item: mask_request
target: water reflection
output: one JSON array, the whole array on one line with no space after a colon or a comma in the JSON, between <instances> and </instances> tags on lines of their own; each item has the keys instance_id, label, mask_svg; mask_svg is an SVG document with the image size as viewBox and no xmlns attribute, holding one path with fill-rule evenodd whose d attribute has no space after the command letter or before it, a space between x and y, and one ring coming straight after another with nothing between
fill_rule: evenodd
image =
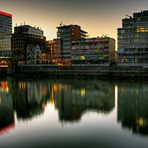
<instances>
[{"instance_id":1,"label":"water reflection","mask_svg":"<svg viewBox=\"0 0 148 148\"><path fill-rule=\"evenodd\" d=\"M133 133L138 133L144 135L148 135L148 97L148 86L147 84L137 83L123 83L118 85L118 121L121 122L123 128L129 128L130 131L131 129Z\"/></svg>"},{"instance_id":2,"label":"water reflection","mask_svg":"<svg viewBox=\"0 0 148 148\"><path fill-rule=\"evenodd\" d=\"M12 96L10 92L11 85L9 85L11 84L7 82L9 81L1 81L0 84L0 134L2 134L10 129L14 127L14 118L13 105Z\"/></svg>"},{"instance_id":3,"label":"water reflection","mask_svg":"<svg viewBox=\"0 0 148 148\"><path fill-rule=\"evenodd\" d=\"M43 81L32 81L28 82L24 81L18 81L20 82L14 81L16 82L13 82L12 96L13 100L13 105L15 112L16 110L17 118L20 119L30 119L35 116L39 115L44 112L45 107L49 98L48 93L45 94L44 90L48 89L48 83ZM50 88L49 91L50 93Z\"/></svg>"},{"instance_id":4,"label":"water reflection","mask_svg":"<svg viewBox=\"0 0 148 148\"><path fill-rule=\"evenodd\" d=\"M121 123L122 127L133 131L133 133L138 133L142 135L148 135L148 102L147 98L148 94L148 85L143 83L119 83L115 85L115 83L107 81L93 80L64 80L60 79L56 80L16 80L11 78L6 80L0 80L0 135L11 129L15 127L15 123L14 116L16 116L16 120L29 121L33 118L40 116L44 113L47 104L52 104L55 108L58 113L60 122L76 122L80 121L82 116L88 111L100 113L104 116L112 112L115 107L115 87L118 92L116 98L118 98L117 102L117 117L118 123Z\"/></svg>"},{"instance_id":5,"label":"water reflection","mask_svg":"<svg viewBox=\"0 0 148 148\"><path fill-rule=\"evenodd\" d=\"M36 80L23 81L19 81L12 79L8 80L1 81L0 90L0 117L1 121L0 128L4 128L11 123L14 123L14 111L16 114L17 120L29 120L36 116L40 115L43 113L46 106L48 102L52 103L58 111L59 115L59 119L61 122L64 121L72 122L80 120L83 113L87 111L91 111L100 112L106 114L113 110L114 106L114 84L107 82L103 82L99 83L94 80L76 80L72 81L68 80L42 80L34 81Z\"/></svg>"},{"instance_id":6,"label":"water reflection","mask_svg":"<svg viewBox=\"0 0 148 148\"><path fill-rule=\"evenodd\" d=\"M71 121L71 122L80 120L83 113L88 111L92 111L99 112L106 114L113 110L114 106L114 84L107 82L98 82L94 80L89 81L83 80L79 81L81 80L70 81L68 80L63 82L55 84L52 85L54 90L54 96L55 104L58 109L59 113L59 117L61 121Z\"/></svg>"}]
</instances>

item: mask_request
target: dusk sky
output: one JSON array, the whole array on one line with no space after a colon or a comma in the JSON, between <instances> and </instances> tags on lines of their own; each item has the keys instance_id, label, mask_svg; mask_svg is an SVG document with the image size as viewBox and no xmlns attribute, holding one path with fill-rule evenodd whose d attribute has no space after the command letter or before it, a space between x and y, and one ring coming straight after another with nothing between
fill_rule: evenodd
<instances>
[{"instance_id":1,"label":"dusk sky","mask_svg":"<svg viewBox=\"0 0 148 148\"><path fill-rule=\"evenodd\" d=\"M13 26L22 24L26 23L33 26L37 26L41 27L44 31L47 39L51 39L56 37L56 33L57 31L56 27L59 26L60 22L62 21L64 25L71 24L77 24L81 26L83 30L88 31L90 37L95 36L100 36L103 34L107 35L116 39L117 28L121 26L121 19L126 17L126 15L132 15L133 12L138 12L142 10L148 10L148 0L101 0L103 1L95 0L72 0L74 1L68 0L0 0L0 11L11 13L13 16Z\"/></svg>"}]
</instances>

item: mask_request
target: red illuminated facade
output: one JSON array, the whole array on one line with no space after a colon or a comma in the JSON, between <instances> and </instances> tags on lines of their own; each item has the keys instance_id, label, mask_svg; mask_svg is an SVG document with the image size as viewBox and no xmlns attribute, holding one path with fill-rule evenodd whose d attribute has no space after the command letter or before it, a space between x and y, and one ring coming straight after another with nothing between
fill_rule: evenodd
<instances>
[{"instance_id":1,"label":"red illuminated facade","mask_svg":"<svg viewBox=\"0 0 148 148\"><path fill-rule=\"evenodd\" d=\"M0 11L0 15L2 15L8 17L12 17L12 14L7 13Z\"/></svg>"},{"instance_id":2,"label":"red illuminated facade","mask_svg":"<svg viewBox=\"0 0 148 148\"><path fill-rule=\"evenodd\" d=\"M11 45L12 29L12 15L7 13L3 12L0 11L0 50L2 51L11 50ZM4 55L2 54L4 53L0 52L0 56Z\"/></svg>"}]
</instances>

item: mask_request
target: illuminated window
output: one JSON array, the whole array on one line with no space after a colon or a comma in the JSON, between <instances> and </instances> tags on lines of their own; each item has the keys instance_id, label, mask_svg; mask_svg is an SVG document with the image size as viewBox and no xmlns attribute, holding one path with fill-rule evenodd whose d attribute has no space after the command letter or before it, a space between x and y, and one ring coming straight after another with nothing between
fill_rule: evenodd
<instances>
[{"instance_id":1,"label":"illuminated window","mask_svg":"<svg viewBox=\"0 0 148 148\"><path fill-rule=\"evenodd\" d=\"M142 28L137 28L136 32L141 33L143 33L148 32L148 28L140 27Z\"/></svg>"}]
</instances>

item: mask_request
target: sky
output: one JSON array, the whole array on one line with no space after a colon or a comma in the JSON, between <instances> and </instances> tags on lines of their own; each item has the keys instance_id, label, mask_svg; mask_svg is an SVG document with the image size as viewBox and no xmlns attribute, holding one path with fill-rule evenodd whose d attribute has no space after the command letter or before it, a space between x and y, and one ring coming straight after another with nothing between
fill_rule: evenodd
<instances>
[{"instance_id":1,"label":"sky","mask_svg":"<svg viewBox=\"0 0 148 148\"><path fill-rule=\"evenodd\" d=\"M16 25L25 24L23 23L33 26L41 27L44 33L48 40L51 40L56 37L57 28L61 22L65 25L72 24L77 24L81 26L83 30L87 31L91 38L92 37L107 35L116 39L117 37L117 28L120 28L122 23L122 19L126 17L126 15L131 15L135 12L139 12L142 10L148 10L148 0L72 0L74 1L68 0L0 0L0 11L11 13L13 16L13 27Z\"/></svg>"}]
</instances>

